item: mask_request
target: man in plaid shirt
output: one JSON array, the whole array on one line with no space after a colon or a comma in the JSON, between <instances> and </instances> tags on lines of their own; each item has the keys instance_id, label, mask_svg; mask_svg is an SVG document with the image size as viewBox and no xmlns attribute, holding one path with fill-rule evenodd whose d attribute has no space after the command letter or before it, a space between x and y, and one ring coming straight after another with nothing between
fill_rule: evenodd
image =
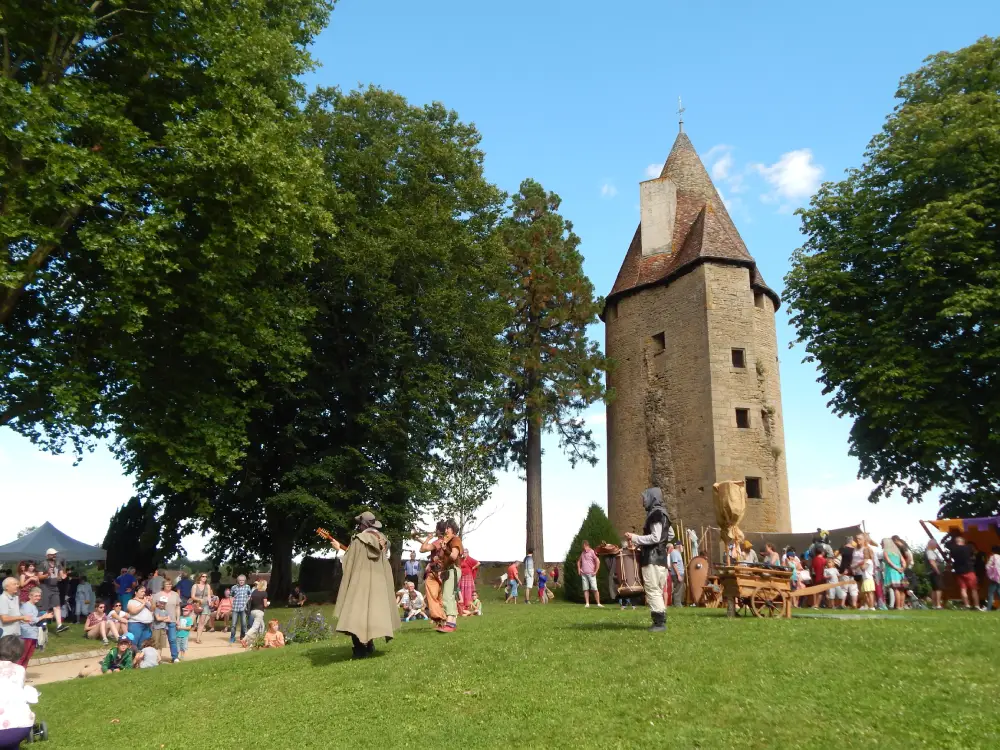
<instances>
[{"instance_id":1,"label":"man in plaid shirt","mask_svg":"<svg viewBox=\"0 0 1000 750\"><path fill-rule=\"evenodd\" d=\"M232 609L230 644L235 642L235 635L238 621L240 626L240 636L241 640L245 637L248 625L248 613L247 608L252 588L246 584L246 575L239 575L237 579L237 585L231 587Z\"/></svg>"}]
</instances>

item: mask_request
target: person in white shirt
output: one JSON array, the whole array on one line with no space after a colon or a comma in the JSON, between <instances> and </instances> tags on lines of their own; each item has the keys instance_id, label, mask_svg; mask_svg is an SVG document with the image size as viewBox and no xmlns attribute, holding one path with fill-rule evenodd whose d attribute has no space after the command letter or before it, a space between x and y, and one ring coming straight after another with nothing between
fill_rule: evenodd
<instances>
[{"instance_id":1,"label":"person in white shirt","mask_svg":"<svg viewBox=\"0 0 1000 750\"><path fill-rule=\"evenodd\" d=\"M828 590L827 596L832 608L843 609L847 598L847 591L845 587L841 586L837 586ZM823 572L825 582L832 583L840 581L840 575L836 561L833 557L827 560L827 566Z\"/></svg>"},{"instance_id":2,"label":"person in white shirt","mask_svg":"<svg viewBox=\"0 0 1000 750\"><path fill-rule=\"evenodd\" d=\"M90 613L94 611L95 603L95 594L92 586L87 580L82 578L77 588L76 594L75 609L78 620L81 618L85 619Z\"/></svg>"},{"instance_id":3,"label":"person in white shirt","mask_svg":"<svg viewBox=\"0 0 1000 750\"><path fill-rule=\"evenodd\" d=\"M414 619L429 619L424 610L424 599L422 595L411 581L407 581L405 587L397 593L397 604L403 608L404 621L410 621Z\"/></svg>"},{"instance_id":4,"label":"person in white shirt","mask_svg":"<svg viewBox=\"0 0 1000 750\"><path fill-rule=\"evenodd\" d=\"M8 577L3 580L3 591L0 595L0 625L2 625L2 636L11 635L19 637L21 622L29 622L30 618L21 614L18 590L18 578Z\"/></svg>"},{"instance_id":5,"label":"person in white shirt","mask_svg":"<svg viewBox=\"0 0 1000 750\"><path fill-rule=\"evenodd\" d=\"M29 705L38 701L38 692L33 686L25 685L26 673L25 668L16 662L22 655L22 643L17 635L5 635L0 638L0 714L3 718L0 731L0 747L19 747L21 741L28 739L31 734L36 718Z\"/></svg>"}]
</instances>

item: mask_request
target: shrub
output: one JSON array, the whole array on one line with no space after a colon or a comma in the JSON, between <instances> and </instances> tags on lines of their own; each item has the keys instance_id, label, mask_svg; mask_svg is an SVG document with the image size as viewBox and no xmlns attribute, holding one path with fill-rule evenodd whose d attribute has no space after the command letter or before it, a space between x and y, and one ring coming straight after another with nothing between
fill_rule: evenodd
<instances>
[{"instance_id":1,"label":"shrub","mask_svg":"<svg viewBox=\"0 0 1000 750\"><path fill-rule=\"evenodd\" d=\"M327 622L320 609L310 608L304 608L296 610L282 629L285 637L286 644L295 643L311 643L330 639L333 634L333 627Z\"/></svg>"},{"instance_id":2,"label":"shrub","mask_svg":"<svg viewBox=\"0 0 1000 750\"><path fill-rule=\"evenodd\" d=\"M594 547L604 542L619 544L622 538L611 523L604 511L599 505L592 504L579 531L570 545L563 568L563 594L566 601L584 602L580 577L577 571L577 561L582 550L582 543L585 538ZM606 572L602 561L601 573L603 577Z\"/></svg>"}]
</instances>

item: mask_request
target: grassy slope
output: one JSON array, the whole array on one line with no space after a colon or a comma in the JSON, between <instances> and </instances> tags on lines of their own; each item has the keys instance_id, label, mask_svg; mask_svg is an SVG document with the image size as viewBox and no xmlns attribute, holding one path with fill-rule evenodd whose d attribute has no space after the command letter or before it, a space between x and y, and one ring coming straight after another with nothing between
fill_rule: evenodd
<instances>
[{"instance_id":1,"label":"grassy slope","mask_svg":"<svg viewBox=\"0 0 1000 750\"><path fill-rule=\"evenodd\" d=\"M217 728L210 733L231 748L428 747L448 723L448 736L460 728L463 747L578 747L596 743L606 747L801 747L819 743L839 748L1000 747L1000 728L995 720L1000 681L997 615L958 612L922 612L882 619L844 620L800 617L792 621L728 620L719 611L691 610L670 613L667 637L646 634L646 611L596 610L560 603L547 606L488 606L486 617L463 619L456 635L438 635L425 623L409 624L376 658L352 663L347 637L321 644L164 666L154 670L43 686L37 714L49 723L51 748L104 748L112 746L168 748L203 747L205 722L182 720L201 714Z\"/></svg>"}]
</instances>

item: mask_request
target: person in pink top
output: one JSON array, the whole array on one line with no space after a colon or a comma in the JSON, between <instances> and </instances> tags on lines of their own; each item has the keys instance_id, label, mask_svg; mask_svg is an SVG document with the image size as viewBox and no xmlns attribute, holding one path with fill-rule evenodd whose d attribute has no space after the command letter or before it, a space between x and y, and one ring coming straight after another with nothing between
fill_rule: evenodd
<instances>
[{"instance_id":1,"label":"person in pink top","mask_svg":"<svg viewBox=\"0 0 1000 750\"><path fill-rule=\"evenodd\" d=\"M597 576L600 566L600 560L596 553L591 547L588 540L583 540L583 549L577 561L577 569L581 579L581 584L585 600L585 607L590 608L590 592L593 591L597 608L601 606L597 582Z\"/></svg>"}]
</instances>

